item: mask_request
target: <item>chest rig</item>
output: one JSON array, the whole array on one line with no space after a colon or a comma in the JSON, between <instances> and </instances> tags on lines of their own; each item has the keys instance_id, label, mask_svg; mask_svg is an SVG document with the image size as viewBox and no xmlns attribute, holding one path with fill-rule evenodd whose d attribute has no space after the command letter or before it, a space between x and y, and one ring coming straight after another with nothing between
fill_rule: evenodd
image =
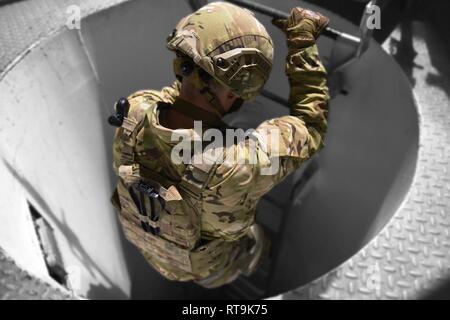
<instances>
[{"instance_id":1,"label":"chest rig","mask_svg":"<svg viewBox=\"0 0 450 320\"><path fill-rule=\"evenodd\" d=\"M120 213L119 217L126 236L141 252L152 265L163 275L172 280L189 280L201 278L207 276L215 269L220 267L235 248L235 244L218 239L207 241L201 239L201 211L202 194L216 167L216 158L209 158L202 155L203 162L192 161L186 168L178 181L171 181L158 172L149 169L136 161L136 146L146 113L153 112L150 108L156 108L158 103L148 104L143 102L130 110L127 99L121 98L116 105L116 114L110 118L110 123L118 128L116 135L116 139L120 147L120 159L116 159L115 170L120 179L112 199Z\"/></svg>"}]
</instances>

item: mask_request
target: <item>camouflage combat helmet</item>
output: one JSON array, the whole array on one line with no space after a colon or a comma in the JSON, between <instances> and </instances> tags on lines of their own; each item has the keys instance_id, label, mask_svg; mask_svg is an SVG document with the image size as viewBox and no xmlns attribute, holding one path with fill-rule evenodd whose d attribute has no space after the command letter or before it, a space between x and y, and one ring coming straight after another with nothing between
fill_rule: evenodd
<instances>
[{"instance_id":1,"label":"camouflage combat helmet","mask_svg":"<svg viewBox=\"0 0 450 320\"><path fill-rule=\"evenodd\" d=\"M224 2L213 2L199 9L181 20L172 34L168 38L167 47L176 52L179 58L175 60L175 71L177 75L184 72L180 67L183 57L191 59L195 65L201 68L200 72L205 72L219 83L225 86L244 101L254 98L262 88L268 78L272 68L273 54L273 45L272 40L264 27L254 16L252 12L234 5ZM205 79L200 75L199 80Z\"/></svg>"}]
</instances>

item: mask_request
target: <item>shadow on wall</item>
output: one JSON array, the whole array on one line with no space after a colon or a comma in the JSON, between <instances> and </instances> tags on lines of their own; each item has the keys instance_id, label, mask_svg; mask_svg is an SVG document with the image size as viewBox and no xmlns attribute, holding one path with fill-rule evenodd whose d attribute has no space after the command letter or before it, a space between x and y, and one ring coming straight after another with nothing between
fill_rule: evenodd
<instances>
[{"instance_id":1,"label":"shadow on wall","mask_svg":"<svg viewBox=\"0 0 450 320\"><path fill-rule=\"evenodd\" d=\"M416 80L413 75L415 69L423 70L424 66L415 63L418 53L414 48L413 39L418 38L424 42L427 48L431 61L431 65L436 71L432 71L427 73L426 83L431 86L438 87L450 98L450 59L447 58L450 54L450 34L444 30L450 30L450 22L445 15L450 9L450 3L447 1L437 1L431 2L419 0L410 0L400 21L400 30L401 36L400 40L391 39L389 45L389 51L400 65L405 73L408 77L413 87L416 85Z\"/></svg>"},{"instance_id":2,"label":"shadow on wall","mask_svg":"<svg viewBox=\"0 0 450 320\"><path fill-rule=\"evenodd\" d=\"M0 7L4 5L5 5L15 2L24 1L22 0L0 0Z\"/></svg>"},{"instance_id":3,"label":"shadow on wall","mask_svg":"<svg viewBox=\"0 0 450 320\"><path fill-rule=\"evenodd\" d=\"M19 183L21 184L37 203L45 212L45 216L50 222L52 227L56 228L60 232L66 237L72 251L74 255L78 257L82 262L84 267L90 272L94 278L96 274L100 274L104 280L108 282L109 288L102 287L102 292L99 292L99 289L90 290L86 297L89 298L107 298L102 295L97 296L98 293L105 294L106 292L108 297L119 299L126 299L127 295L118 287L115 285L95 262L93 258L89 255L83 247L78 238L66 222L64 212L62 212L62 221L59 220L43 197L39 193L28 181L27 179L22 176L4 159L3 160L5 166Z\"/></svg>"},{"instance_id":4,"label":"shadow on wall","mask_svg":"<svg viewBox=\"0 0 450 320\"><path fill-rule=\"evenodd\" d=\"M414 78L413 73L414 68L423 69L423 66L416 64L414 61L417 55L417 53L413 45L413 38L412 21L408 18L403 21L400 26L401 36L401 40L391 39L389 45L389 52L396 60L402 68L404 72L408 78L412 86L414 87L416 83L416 79Z\"/></svg>"},{"instance_id":5,"label":"shadow on wall","mask_svg":"<svg viewBox=\"0 0 450 320\"><path fill-rule=\"evenodd\" d=\"M450 21L448 18L448 14L450 11L450 1L436 1L430 2L422 1L418 1L424 7L416 9L418 13L423 12L423 20L426 26L426 29L424 37L431 60L432 66L436 69L438 73L429 73L426 80L429 85L441 88L450 100L450 33L447 31L450 30Z\"/></svg>"}]
</instances>

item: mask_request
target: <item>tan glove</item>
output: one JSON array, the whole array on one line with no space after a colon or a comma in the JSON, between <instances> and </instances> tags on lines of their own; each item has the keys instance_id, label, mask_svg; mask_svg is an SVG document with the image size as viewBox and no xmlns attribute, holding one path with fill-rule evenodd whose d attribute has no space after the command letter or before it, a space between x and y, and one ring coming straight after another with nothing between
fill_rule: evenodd
<instances>
[{"instance_id":1,"label":"tan glove","mask_svg":"<svg viewBox=\"0 0 450 320\"><path fill-rule=\"evenodd\" d=\"M329 19L319 13L299 7L294 7L288 19L273 19L272 23L283 31L287 36L287 43L289 48L304 48L313 45L322 32L329 23Z\"/></svg>"}]
</instances>

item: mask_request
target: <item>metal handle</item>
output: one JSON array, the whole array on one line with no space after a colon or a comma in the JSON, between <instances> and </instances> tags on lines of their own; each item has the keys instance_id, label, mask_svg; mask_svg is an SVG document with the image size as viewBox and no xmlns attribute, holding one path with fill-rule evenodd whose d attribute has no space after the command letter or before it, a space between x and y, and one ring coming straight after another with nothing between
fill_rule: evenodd
<instances>
[{"instance_id":1,"label":"metal handle","mask_svg":"<svg viewBox=\"0 0 450 320\"><path fill-rule=\"evenodd\" d=\"M252 1L246 0L228 0L226 1L246 8L269 16L276 19L287 19L289 16L289 14L262 4L256 3ZM359 38L354 36L334 29L329 27L328 27L323 31L323 35L331 38L335 40L339 38L343 39L351 43L355 43L355 46L359 46L360 42L361 42Z\"/></svg>"}]
</instances>

